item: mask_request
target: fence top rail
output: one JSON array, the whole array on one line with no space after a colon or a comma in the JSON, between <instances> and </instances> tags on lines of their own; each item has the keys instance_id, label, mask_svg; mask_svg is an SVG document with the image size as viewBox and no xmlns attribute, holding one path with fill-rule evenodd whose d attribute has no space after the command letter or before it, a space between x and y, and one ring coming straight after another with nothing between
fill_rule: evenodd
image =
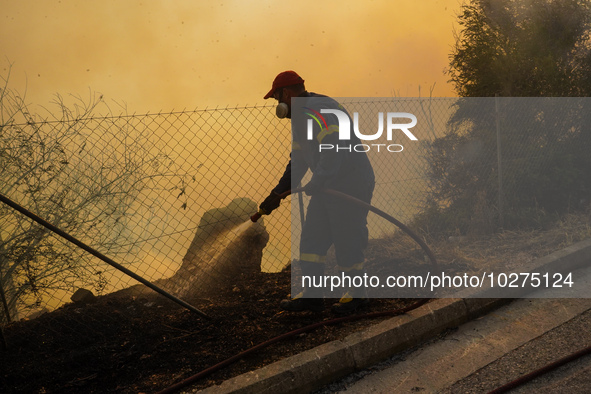
<instances>
[{"instance_id":1,"label":"fence top rail","mask_svg":"<svg viewBox=\"0 0 591 394\"><path fill-rule=\"evenodd\" d=\"M91 120L124 119L142 117L151 117L166 116L188 114L203 113L221 111L244 110L274 108L276 104L270 104L258 105L254 105L234 106L235 107L227 106L226 107L218 106L212 108L208 107L201 109L196 108L191 110L184 109L182 110L175 110L154 112L140 113L135 112L131 114L122 113L118 115L99 115L86 117L82 116L68 119L62 119L52 120L44 119L35 121L31 120L26 122L12 123L14 126L37 125L45 124L68 123L84 120L86 121Z\"/></svg>"},{"instance_id":2,"label":"fence top rail","mask_svg":"<svg viewBox=\"0 0 591 394\"><path fill-rule=\"evenodd\" d=\"M87 117L83 116L66 119L60 119L50 120L46 119L34 120L29 120L25 122L12 123L13 126L19 126L66 123L76 122L84 120L86 121L114 119L125 119L141 117L152 117L202 113L221 111L246 110L272 108L276 107L275 103L267 103L262 105L256 104L252 105L220 106L210 107L208 106L202 109L197 108L190 110L186 109L180 110L175 110L140 113L135 112L131 114L126 113L122 113L118 115L95 115ZM356 97L350 97L351 100L345 102L351 104L371 102L375 103L400 102L420 100L426 100L441 101L453 99L458 99L453 97L392 97L388 98Z\"/></svg>"}]
</instances>

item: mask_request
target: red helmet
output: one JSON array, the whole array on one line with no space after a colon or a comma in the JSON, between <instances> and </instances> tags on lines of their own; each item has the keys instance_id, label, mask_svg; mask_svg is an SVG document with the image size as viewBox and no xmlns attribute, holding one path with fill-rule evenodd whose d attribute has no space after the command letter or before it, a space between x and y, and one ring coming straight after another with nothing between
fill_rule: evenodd
<instances>
[{"instance_id":1,"label":"red helmet","mask_svg":"<svg viewBox=\"0 0 591 394\"><path fill-rule=\"evenodd\" d=\"M272 96L276 89L293 85L304 83L304 81L296 72L292 71L284 71L276 76L273 82L271 90L264 96L264 99L268 99Z\"/></svg>"}]
</instances>

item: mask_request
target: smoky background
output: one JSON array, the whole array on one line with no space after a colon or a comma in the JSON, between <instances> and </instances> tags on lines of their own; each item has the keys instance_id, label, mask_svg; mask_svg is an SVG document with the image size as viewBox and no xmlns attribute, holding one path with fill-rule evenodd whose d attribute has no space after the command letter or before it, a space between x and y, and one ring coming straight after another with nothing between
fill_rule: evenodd
<instances>
[{"instance_id":1,"label":"smoky background","mask_svg":"<svg viewBox=\"0 0 591 394\"><path fill-rule=\"evenodd\" d=\"M364 135L374 135L378 130L378 118L383 115L384 127L381 137L375 140L362 140L358 149L366 151L374 169L376 184L371 204L400 221L425 240L448 239L452 242L504 230L510 231L544 226L543 221L561 213L583 210L588 205L589 183L586 175L591 167L585 152L590 146L588 119L590 101L585 98L523 98L501 97L477 98L335 98L351 115L358 114L359 130ZM434 267L416 242L393 224L370 211L368 218L370 243L366 252L368 275L375 273L384 285L388 275L462 275L483 277L485 273L491 274L532 273L539 268L522 261L508 261L462 266L451 264ZM410 286L405 289L377 288L369 294L376 298L421 297L479 297L478 292L450 286L432 291ZM304 193L292 200L292 261L298 261L302 217L309 198ZM417 125L410 129L418 141L411 141L401 130L394 130L392 140L387 139L387 112L411 113L417 117ZM557 289L543 293L542 297L589 297L585 284L581 281L568 291ZM497 284L496 288L487 297L515 297L517 293ZM298 269L292 275L292 295L301 292L301 278ZM330 251L326 275L341 275L335 269L334 253ZM547 267L549 275L562 273L559 267ZM390 152L385 147L396 143L397 152ZM393 123L405 123L411 120L397 118ZM309 174L301 183L306 184L310 178Z\"/></svg>"}]
</instances>

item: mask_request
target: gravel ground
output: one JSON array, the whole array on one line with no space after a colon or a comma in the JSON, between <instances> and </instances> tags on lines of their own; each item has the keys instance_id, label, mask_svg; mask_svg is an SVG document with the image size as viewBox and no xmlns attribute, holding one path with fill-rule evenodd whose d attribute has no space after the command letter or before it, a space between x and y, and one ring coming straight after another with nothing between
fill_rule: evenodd
<instances>
[{"instance_id":1,"label":"gravel ground","mask_svg":"<svg viewBox=\"0 0 591 394\"><path fill-rule=\"evenodd\" d=\"M591 345L591 309L518 348L466 378L446 389L440 394L465 393L481 393L490 391L508 382ZM516 389L511 393L591 393L591 356L587 356L550 373L542 376L531 382Z\"/></svg>"}]
</instances>

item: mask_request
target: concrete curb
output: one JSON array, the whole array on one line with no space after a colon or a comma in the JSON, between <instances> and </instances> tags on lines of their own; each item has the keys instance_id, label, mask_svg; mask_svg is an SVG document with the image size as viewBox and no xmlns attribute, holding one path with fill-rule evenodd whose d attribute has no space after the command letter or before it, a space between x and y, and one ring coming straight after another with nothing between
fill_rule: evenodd
<instances>
[{"instance_id":1,"label":"concrete curb","mask_svg":"<svg viewBox=\"0 0 591 394\"><path fill-rule=\"evenodd\" d=\"M355 371L364 369L435 336L446 329L460 325L511 301L511 298L451 298L449 299L437 299L405 314L391 318L359 332L354 333L339 341L333 341L228 380L217 386L213 386L200 391L189 390L184 392L210 394L233 393L247 394L262 393L304 393L312 391ZM561 270L574 270L591 262L591 238L536 260L535 266L539 269L560 266Z\"/></svg>"}]
</instances>

